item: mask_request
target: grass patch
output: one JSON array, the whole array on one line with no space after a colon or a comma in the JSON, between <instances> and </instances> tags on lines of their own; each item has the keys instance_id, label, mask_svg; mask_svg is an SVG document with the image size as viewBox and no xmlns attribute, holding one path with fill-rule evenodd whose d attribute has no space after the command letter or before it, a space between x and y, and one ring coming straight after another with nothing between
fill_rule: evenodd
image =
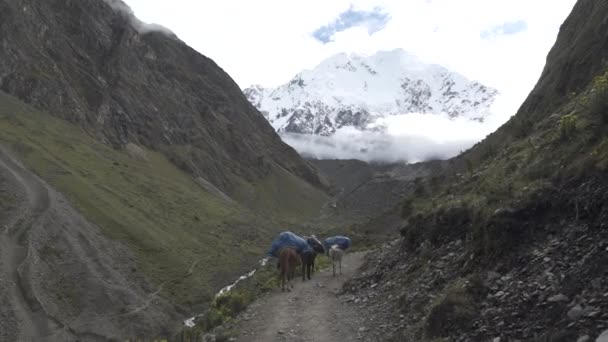
<instances>
[{"instance_id":1,"label":"grass patch","mask_svg":"<svg viewBox=\"0 0 608 342\"><path fill-rule=\"evenodd\" d=\"M195 182L192 177L158 153L133 144L124 149L116 149L95 140L80 128L33 109L11 97L0 93L0 144L6 147L31 170L64 194L75 207L88 219L99 226L106 236L130 247L137 255L137 271L132 276L144 276L157 286L164 284L162 295L168 297L175 303L189 307L211 299L214 291L232 280L235 275L251 266L261 256L270 239L281 228L272 217L258 215L232 201L228 201L204 189ZM43 250L42 254L50 258L55 256L52 250ZM260 198L260 206L263 206L265 198ZM223 257L230 250L230 258ZM281 208L277 204L272 210Z\"/></svg>"}]
</instances>

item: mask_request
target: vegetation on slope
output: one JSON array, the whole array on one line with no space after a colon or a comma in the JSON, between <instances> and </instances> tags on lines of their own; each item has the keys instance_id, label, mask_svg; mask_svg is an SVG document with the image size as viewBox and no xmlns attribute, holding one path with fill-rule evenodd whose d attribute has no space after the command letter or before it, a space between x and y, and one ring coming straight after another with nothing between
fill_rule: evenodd
<instances>
[{"instance_id":1,"label":"vegetation on slope","mask_svg":"<svg viewBox=\"0 0 608 342\"><path fill-rule=\"evenodd\" d=\"M470 238L477 245L480 253L500 253L502 249L514 247L505 242L501 232L489 230L493 219L497 218L506 210L535 204L539 206L538 195L544 191L559 190L568 184L585 176L604 174L608 168L608 105L608 72L596 76L590 85L579 94L572 93L570 101L551 115L536 121L529 120L530 113L520 112L498 131L451 163L459 172L445 176L440 186L432 186L431 179L422 184L417 196L413 196L403 203L403 215L410 222L401 232L412 247L417 247L424 239L436 244L456 238ZM567 210L575 215L577 203L572 202Z\"/></svg>"},{"instance_id":2,"label":"vegetation on slope","mask_svg":"<svg viewBox=\"0 0 608 342\"><path fill-rule=\"evenodd\" d=\"M309 209L301 213L285 210L277 218L252 212L233 201L205 188L188 174L176 167L162 155L131 143L124 149L115 149L90 137L82 129L38 111L5 94L0 93L0 144L6 147L30 169L68 197L71 203L110 238L125 244L138 254L137 269L132 269L134 277L144 277L161 289L160 294L179 304L192 305L210 301L214 291L233 280L235 275L249 268L260 258L273 235L284 228L285 222L298 220L314 211L314 205L322 205L323 193L310 191L310 198L296 199L296 204ZM264 196L266 187L262 184L255 187ZM260 206L272 196L259 197ZM275 209L281 213L279 204L274 203ZM291 178L286 177L283 182L288 185ZM277 192L270 187L269 192Z\"/></svg>"}]
</instances>

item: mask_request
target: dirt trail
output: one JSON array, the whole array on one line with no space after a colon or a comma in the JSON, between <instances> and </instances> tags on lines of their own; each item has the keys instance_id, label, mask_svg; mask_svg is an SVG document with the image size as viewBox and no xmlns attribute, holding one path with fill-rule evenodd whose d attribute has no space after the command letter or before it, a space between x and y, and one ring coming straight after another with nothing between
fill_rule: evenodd
<instances>
[{"instance_id":1,"label":"dirt trail","mask_svg":"<svg viewBox=\"0 0 608 342\"><path fill-rule=\"evenodd\" d=\"M48 211L50 204L48 192L45 186L9 156L0 147L0 168L5 176L10 177L21 187L20 191L25 198L25 204L18 209L9 218L8 223L0 232L0 240L1 272L8 287L8 299L19 325L19 333L13 332L20 341L34 341L47 336L51 323L39 302L28 289L27 280L21 276L21 267L28 257L28 232L31 227L39 223L41 217Z\"/></svg>"},{"instance_id":2,"label":"dirt trail","mask_svg":"<svg viewBox=\"0 0 608 342\"><path fill-rule=\"evenodd\" d=\"M333 277L330 269L313 275L313 280L302 282L301 278L295 278L295 288L290 292L282 292L276 289L268 296L255 303L241 316L236 321L230 328L238 334L237 341L247 342L292 341L322 342L341 341L357 341L359 336L360 321L355 308L338 300L337 294L341 289L344 282L353 276L362 263L364 254L360 253L346 254L342 267L344 274Z\"/></svg>"}]
</instances>

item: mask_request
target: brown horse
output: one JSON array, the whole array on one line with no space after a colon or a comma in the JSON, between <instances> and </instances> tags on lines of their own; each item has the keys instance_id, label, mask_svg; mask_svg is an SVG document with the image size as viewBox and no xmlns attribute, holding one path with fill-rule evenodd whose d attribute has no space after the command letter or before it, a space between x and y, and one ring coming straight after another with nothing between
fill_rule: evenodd
<instances>
[{"instance_id":1,"label":"brown horse","mask_svg":"<svg viewBox=\"0 0 608 342\"><path fill-rule=\"evenodd\" d=\"M294 278L296 269L301 263L301 257L294 248L286 247L279 250L279 278L280 284L282 291L290 291L288 284L291 279ZM290 287L293 288L293 285Z\"/></svg>"}]
</instances>

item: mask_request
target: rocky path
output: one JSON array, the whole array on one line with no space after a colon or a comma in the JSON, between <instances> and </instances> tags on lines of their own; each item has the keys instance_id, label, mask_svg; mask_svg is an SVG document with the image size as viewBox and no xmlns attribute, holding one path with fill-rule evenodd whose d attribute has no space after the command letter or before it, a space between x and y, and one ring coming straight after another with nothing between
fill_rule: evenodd
<instances>
[{"instance_id":1,"label":"rocky path","mask_svg":"<svg viewBox=\"0 0 608 342\"><path fill-rule=\"evenodd\" d=\"M40 339L47 335L51 324L40 304L32 293L28 290L27 279L21 275L21 268L28 256L28 230L33 226L39 223L41 218L50 207L50 202L47 189L33 176L3 151L0 148L0 170L3 178L12 179L20 188L13 189L21 199L22 205L15 209L11 215L7 218L5 226L0 230L0 267L5 295L1 300L4 307L2 311L4 325L0 324L6 334L5 338L15 337L20 341L32 341ZM4 311L12 310L13 318L9 319L10 314Z\"/></svg>"},{"instance_id":2,"label":"rocky path","mask_svg":"<svg viewBox=\"0 0 608 342\"><path fill-rule=\"evenodd\" d=\"M330 269L313 275L313 280L302 282L301 278L295 279L295 288L290 292L282 292L276 288L271 294L253 304L227 328L238 333L237 340L245 342L294 341L308 342L354 341L361 340L360 332L366 329L360 325L360 315L353 306L340 301L337 295L341 290L343 283L354 275L362 263L364 254L360 253L347 254L343 262L343 274L333 277Z\"/></svg>"}]
</instances>

